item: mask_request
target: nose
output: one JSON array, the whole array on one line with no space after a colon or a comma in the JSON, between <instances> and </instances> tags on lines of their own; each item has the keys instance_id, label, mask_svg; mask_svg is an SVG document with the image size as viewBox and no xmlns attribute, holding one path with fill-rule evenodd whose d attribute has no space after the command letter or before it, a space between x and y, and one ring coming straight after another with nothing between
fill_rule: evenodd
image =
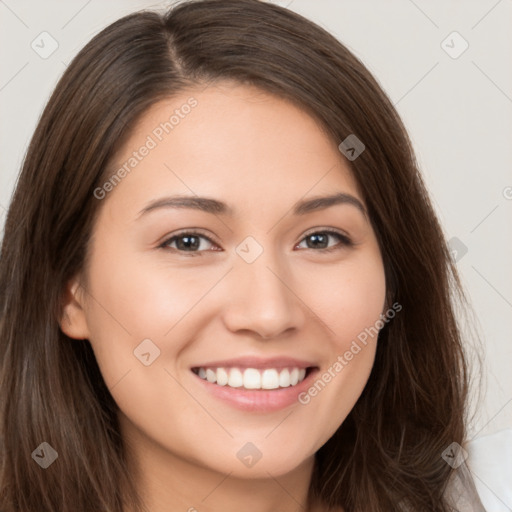
<instances>
[{"instance_id":1,"label":"nose","mask_svg":"<svg viewBox=\"0 0 512 512\"><path fill-rule=\"evenodd\" d=\"M269 251L264 251L256 261L248 263L242 259L237 260L233 269L226 278L224 291L226 299L223 303L222 315L225 326L231 331L239 333L247 331L264 339L273 339L303 327L305 320L304 304L297 295L295 283L291 271L284 262L279 263L277 258L273 257Z\"/></svg>"}]
</instances>

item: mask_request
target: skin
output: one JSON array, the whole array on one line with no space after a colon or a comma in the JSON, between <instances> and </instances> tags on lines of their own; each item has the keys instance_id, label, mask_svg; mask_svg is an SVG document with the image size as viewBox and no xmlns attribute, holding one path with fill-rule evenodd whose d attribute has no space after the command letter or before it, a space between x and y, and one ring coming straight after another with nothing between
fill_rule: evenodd
<instances>
[{"instance_id":1,"label":"skin","mask_svg":"<svg viewBox=\"0 0 512 512\"><path fill-rule=\"evenodd\" d=\"M189 90L151 107L116 156L114 169L122 165L162 121L193 96L199 104L101 201L101 209L92 233L87 269L68 283L61 327L69 337L90 340L103 377L120 409L119 419L139 488L152 512L197 510L233 512L243 506L249 512L304 511L315 452L333 435L355 404L368 379L375 357L375 337L306 406L297 402L281 411L265 413L241 411L210 395L190 369L196 363L240 356L288 356L314 361L324 373L366 327L373 326L385 308L385 278L380 250L368 218L354 205L341 204L295 217L290 212L296 201L343 191L364 202L347 163L334 142L311 116L289 102L251 87L226 82L202 89ZM226 202L236 213L233 217L189 209L158 208L138 219L139 213L149 201L174 194L206 196ZM200 238L199 255L192 256L175 240L165 249L158 246L183 228L198 228L213 242ZM355 245L347 246L333 234L325 245L337 248L328 253L310 243L309 234L332 228L349 237ZM134 355L135 348L148 337L160 349L160 356L146 367ZM250 235L262 246L263 253L250 265L234 251ZM258 447L263 457L249 469L235 455L249 441Z\"/></svg>"}]
</instances>

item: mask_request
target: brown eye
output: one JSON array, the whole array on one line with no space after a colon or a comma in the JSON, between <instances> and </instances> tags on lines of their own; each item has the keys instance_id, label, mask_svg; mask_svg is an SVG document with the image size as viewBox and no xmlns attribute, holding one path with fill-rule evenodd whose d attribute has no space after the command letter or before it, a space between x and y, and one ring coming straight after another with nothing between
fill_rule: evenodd
<instances>
[{"instance_id":1,"label":"brown eye","mask_svg":"<svg viewBox=\"0 0 512 512\"><path fill-rule=\"evenodd\" d=\"M199 255L203 252L208 250L201 241L205 240L209 244L214 244L209 238L202 234L195 232L182 232L181 234L175 235L163 242L160 246L161 248L181 252L188 253L188 255ZM175 247L171 247L171 244L175 244Z\"/></svg>"},{"instance_id":2,"label":"brown eye","mask_svg":"<svg viewBox=\"0 0 512 512\"><path fill-rule=\"evenodd\" d=\"M337 231L327 230L310 233L303 238L303 241L306 241L307 249L317 249L320 251L331 251L343 247L353 245L350 239ZM339 239L339 243L334 245L329 246L329 241L330 237Z\"/></svg>"}]
</instances>

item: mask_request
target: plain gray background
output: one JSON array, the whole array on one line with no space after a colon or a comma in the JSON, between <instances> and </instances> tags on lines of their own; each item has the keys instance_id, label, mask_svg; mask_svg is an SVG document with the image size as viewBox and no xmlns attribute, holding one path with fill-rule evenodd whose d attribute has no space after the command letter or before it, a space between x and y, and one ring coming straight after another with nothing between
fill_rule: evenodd
<instances>
[{"instance_id":1,"label":"plain gray background","mask_svg":"<svg viewBox=\"0 0 512 512\"><path fill-rule=\"evenodd\" d=\"M512 70L510 63L512 44L512 0L453 1L399 0L380 1L326 0L273 0L318 23L336 36L364 62L389 95L403 119L412 139L420 165L447 237L457 251L458 267L474 306L485 348L486 386L476 421L470 427L470 438L492 433L512 426L512 258L512 148ZM43 107L66 66L82 46L104 27L124 15L142 8L161 9L171 3L139 0L109 1L92 0L36 1L0 0L0 46L1 56L0 85L0 146L2 166L0 173L0 220L2 224L24 153ZM43 59L30 45L43 46L42 37L45 49L50 50L53 38L59 46L49 57Z\"/></svg>"}]
</instances>

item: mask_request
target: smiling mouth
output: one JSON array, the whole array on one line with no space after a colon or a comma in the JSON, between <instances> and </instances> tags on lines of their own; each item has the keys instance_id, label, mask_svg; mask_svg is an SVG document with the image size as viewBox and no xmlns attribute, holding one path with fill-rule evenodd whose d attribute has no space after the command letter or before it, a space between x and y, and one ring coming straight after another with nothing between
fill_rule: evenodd
<instances>
[{"instance_id":1,"label":"smiling mouth","mask_svg":"<svg viewBox=\"0 0 512 512\"><path fill-rule=\"evenodd\" d=\"M268 390L281 389L295 386L303 381L315 367L301 368L296 367L282 368L268 368L264 369L248 368L239 368L235 367L229 368L220 367L216 368L209 368L198 367L192 368L192 372L202 379L216 385L251 390Z\"/></svg>"}]
</instances>

